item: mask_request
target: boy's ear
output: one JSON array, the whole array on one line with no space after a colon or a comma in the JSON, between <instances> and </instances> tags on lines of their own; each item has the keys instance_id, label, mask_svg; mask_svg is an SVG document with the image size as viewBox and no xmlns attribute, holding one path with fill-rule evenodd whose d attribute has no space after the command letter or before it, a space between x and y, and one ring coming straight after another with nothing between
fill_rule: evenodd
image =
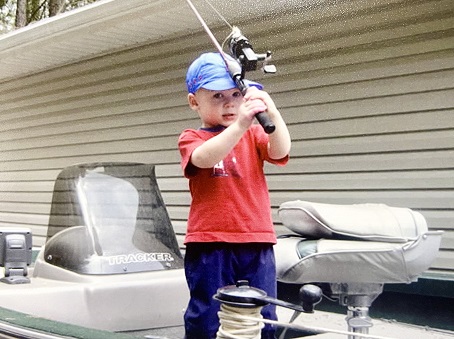
<instances>
[{"instance_id":1,"label":"boy's ear","mask_svg":"<svg viewBox=\"0 0 454 339\"><path fill-rule=\"evenodd\" d=\"M190 93L188 95L188 101L189 105L192 110L197 110L199 105L197 99L194 94Z\"/></svg>"}]
</instances>

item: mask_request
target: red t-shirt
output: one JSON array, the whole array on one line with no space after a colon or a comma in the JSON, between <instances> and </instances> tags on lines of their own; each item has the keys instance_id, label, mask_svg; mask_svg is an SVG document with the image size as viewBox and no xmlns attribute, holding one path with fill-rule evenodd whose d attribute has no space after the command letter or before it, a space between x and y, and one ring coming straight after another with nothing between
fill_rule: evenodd
<instances>
[{"instance_id":1,"label":"red t-shirt","mask_svg":"<svg viewBox=\"0 0 454 339\"><path fill-rule=\"evenodd\" d=\"M192 198L187 228L185 243L196 242L218 242L241 243L254 242L277 243L271 216L270 203L267 184L263 170L264 160L279 165L286 165L289 156L279 160L270 159L267 152L268 136L259 125L252 125L227 157L213 168L203 169L193 166L190 162L192 152L205 141L222 132L223 127L213 130L195 130L189 129L182 132L179 139L179 149L182 157L181 164L185 175L189 180L189 185Z\"/></svg>"}]
</instances>

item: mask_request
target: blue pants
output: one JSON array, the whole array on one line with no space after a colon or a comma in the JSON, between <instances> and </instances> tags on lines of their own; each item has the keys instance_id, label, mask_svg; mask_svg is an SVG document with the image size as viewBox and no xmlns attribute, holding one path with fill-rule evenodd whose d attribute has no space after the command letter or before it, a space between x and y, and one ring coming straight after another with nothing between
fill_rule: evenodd
<instances>
[{"instance_id":1,"label":"blue pants","mask_svg":"<svg viewBox=\"0 0 454 339\"><path fill-rule=\"evenodd\" d=\"M186 339L211 339L216 338L216 333L219 327L219 321L217 313L220 307L220 302L213 299L218 289L230 285L234 285L239 280L248 280L250 286L264 290L268 296L275 298L277 293L275 258L272 244L252 243L241 244L221 243L189 243L186 248L185 261L185 273L190 292L190 300L184 318ZM277 320L275 305L267 305L262 310L263 317L268 319ZM275 330L273 326L266 325L262 332L262 339L273 339Z\"/></svg>"}]
</instances>

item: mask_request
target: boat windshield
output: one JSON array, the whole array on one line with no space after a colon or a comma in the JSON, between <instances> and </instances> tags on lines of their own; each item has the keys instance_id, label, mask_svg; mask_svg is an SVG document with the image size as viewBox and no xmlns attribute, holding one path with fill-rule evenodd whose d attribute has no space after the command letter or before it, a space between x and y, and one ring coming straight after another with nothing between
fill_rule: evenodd
<instances>
[{"instance_id":1,"label":"boat windshield","mask_svg":"<svg viewBox=\"0 0 454 339\"><path fill-rule=\"evenodd\" d=\"M82 274L110 274L182 268L182 258L173 228L156 181L153 165L129 163L98 163L73 166L64 169L57 178L55 184L48 231L48 237L45 247L45 260L50 263Z\"/></svg>"}]
</instances>

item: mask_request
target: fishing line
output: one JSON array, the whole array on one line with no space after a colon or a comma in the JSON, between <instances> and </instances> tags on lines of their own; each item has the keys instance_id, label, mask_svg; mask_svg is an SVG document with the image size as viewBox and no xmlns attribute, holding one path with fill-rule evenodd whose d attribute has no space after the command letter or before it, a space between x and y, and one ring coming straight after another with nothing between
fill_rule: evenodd
<instances>
[{"instance_id":1,"label":"fishing line","mask_svg":"<svg viewBox=\"0 0 454 339\"><path fill-rule=\"evenodd\" d=\"M201 15L193 4L191 0L186 0L186 1L193 11L197 18L208 35L218 51L220 53L224 60L226 64L226 66L228 66L222 47L219 43L216 38L213 34Z\"/></svg>"},{"instance_id":2,"label":"fishing line","mask_svg":"<svg viewBox=\"0 0 454 339\"><path fill-rule=\"evenodd\" d=\"M233 27L217 9L212 5L210 1L206 0L204 0L212 9L219 17L220 19L224 21L229 28L233 29Z\"/></svg>"}]
</instances>

